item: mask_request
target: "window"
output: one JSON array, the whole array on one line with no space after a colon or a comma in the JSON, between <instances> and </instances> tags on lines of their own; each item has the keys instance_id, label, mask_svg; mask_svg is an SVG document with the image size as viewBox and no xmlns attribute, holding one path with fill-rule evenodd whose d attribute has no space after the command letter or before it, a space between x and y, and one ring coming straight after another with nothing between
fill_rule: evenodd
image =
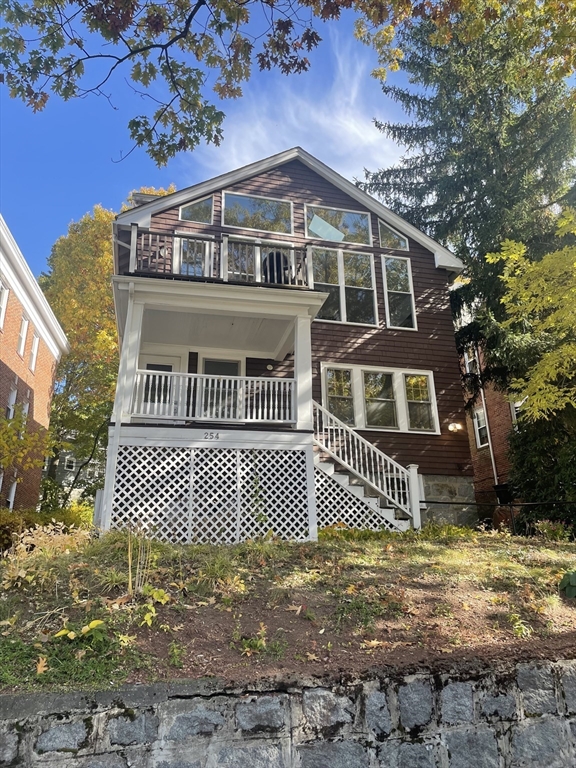
<instances>
[{"instance_id":1,"label":"window","mask_svg":"<svg viewBox=\"0 0 576 768\"><path fill-rule=\"evenodd\" d=\"M466 373L477 375L479 374L479 364L477 355L475 350L472 345L465 350L464 355L464 361Z\"/></svg>"},{"instance_id":2,"label":"window","mask_svg":"<svg viewBox=\"0 0 576 768\"><path fill-rule=\"evenodd\" d=\"M316 318L325 320L376 325L377 321L376 314L372 260L372 255L337 250L313 248L312 259L315 289L329 294L328 298Z\"/></svg>"},{"instance_id":3,"label":"window","mask_svg":"<svg viewBox=\"0 0 576 768\"><path fill-rule=\"evenodd\" d=\"M379 221L379 234L381 247L399 250L409 250L408 239L381 221Z\"/></svg>"},{"instance_id":4,"label":"window","mask_svg":"<svg viewBox=\"0 0 576 768\"><path fill-rule=\"evenodd\" d=\"M7 506L11 511L14 508L15 498L17 486L17 482L18 481L14 480L11 485L8 493L7 500Z\"/></svg>"},{"instance_id":5,"label":"window","mask_svg":"<svg viewBox=\"0 0 576 768\"><path fill-rule=\"evenodd\" d=\"M290 202L281 200L258 197L225 192L224 196L223 224L226 226L288 234L292 234L292 206Z\"/></svg>"},{"instance_id":6,"label":"window","mask_svg":"<svg viewBox=\"0 0 576 768\"><path fill-rule=\"evenodd\" d=\"M212 224L213 218L213 197L212 196L186 205L180 208L180 220L206 224Z\"/></svg>"},{"instance_id":7,"label":"window","mask_svg":"<svg viewBox=\"0 0 576 768\"><path fill-rule=\"evenodd\" d=\"M408 410L409 430L418 430L433 431L435 428L432 409L432 403L429 384L429 377L426 375L404 374L404 381Z\"/></svg>"},{"instance_id":8,"label":"window","mask_svg":"<svg viewBox=\"0 0 576 768\"><path fill-rule=\"evenodd\" d=\"M383 266L386 300L387 325L392 328L416 329L416 318L411 273L410 260L406 258L383 257Z\"/></svg>"},{"instance_id":9,"label":"window","mask_svg":"<svg viewBox=\"0 0 576 768\"><path fill-rule=\"evenodd\" d=\"M391 430L402 432L439 432L432 373L428 372L341 365L323 365L323 399L326 406L334 416L350 426L360 429Z\"/></svg>"},{"instance_id":10,"label":"window","mask_svg":"<svg viewBox=\"0 0 576 768\"><path fill-rule=\"evenodd\" d=\"M68 456L65 461L65 469L68 471L73 471L75 468L75 461L73 457L69 456Z\"/></svg>"},{"instance_id":11,"label":"window","mask_svg":"<svg viewBox=\"0 0 576 768\"><path fill-rule=\"evenodd\" d=\"M306 206L306 237L339 242L348 242L371 245L370 226L370 214L364 213L313 206Z\"/></svg>"},{"instance_id":12,"label":"window","mask_svg":"<svg viewBox=\"0 0 576 768\"><path fill-rule=\"evenodd\" d=\"M326 371L326 383L328 403L328 409L340 420L349 425L354 425L355 421L354 412L354 404L352 392L352 371L344 369L332 369L328 368Z\"/></svg>"},{"instance_id":13,"label":"window","mask_svg":"<svg viewBox=\"0 0 576 768\"><path fill-rule=\"evenodd\" d=\"M17 398L17 389L13 387L10 391L8 398L6 413L6 418L10 419L14 418L16 400Z\"/></svg>"},{"instance_id":14,"label":"window","mask_svg":"<svg viewBox=\"0 0 576 768\"><path fill-rule=\"evenodd\" d=\"M473 417L476 442L478 448L486 446L489 444L487 423L486 420L484 408L478 408L474 410Z\"/></svg>"},{"instance_id":15,"label":"window","mask_svg":"<svg viewBox=\"0 0 576 768\"><path fill-rule=\"evenodd\" d=\"M9 294L9 290L7 286L0 280L0 329L4 328L3 327L6 313Z\"/></svg>"},{"instance_id":16,"label":"window","mask_svg":"<svg viewBox=\"0 0 576 768\"><path fill-rule=\"evenodd\" d=\"M366 426L375 427L391 428L396 429L398 425L395 398L393 386L393 377L391 373L363 371L364 385L364 396L366 415Z\"/></svg>"},{"instance_id":17,"label":"window","mask_svg":"<svg viewBox=\"0 0 576 768\"><path fill-rule=\"evenodd\" d=\"M29 368L31 372L34 372L35 370L37 360L39 344L40 338L34 333L32 344L29 361Z\"/></svg>"},{"instance_id":18,"label":"window","mask_svg":"<svg viewBox=\"0 0 576 768\"><path fill-rule=\"evenodd\" d=\"M28 319L23 316L21 322L20 330L19 334L17 347L17 351L20 356L23 356L25 351L27 334L29 323Z\"/></svg>"}]
</instances>

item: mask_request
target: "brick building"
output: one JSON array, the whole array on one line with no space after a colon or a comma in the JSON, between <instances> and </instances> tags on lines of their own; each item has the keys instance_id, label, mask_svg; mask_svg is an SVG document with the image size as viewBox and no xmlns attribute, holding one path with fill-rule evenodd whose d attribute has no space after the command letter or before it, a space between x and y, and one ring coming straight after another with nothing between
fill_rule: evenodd
<instances>
[{"instance_id":1,"label":"brick building","mask_svg":"<svg viewBox=\"0 0 576 768\"><path fill-rule=\"evenodd\" d=\"M19 404L27 415L27 428L33 431L48 427L56 367L62 355L69 350L65 335L7 226L0 215L0 413L9 418ZM37 505L42 471L40 466L17 474L11 471L0 472L0 505L15 509L31 508Z\"/></svg>"}]
</instances>

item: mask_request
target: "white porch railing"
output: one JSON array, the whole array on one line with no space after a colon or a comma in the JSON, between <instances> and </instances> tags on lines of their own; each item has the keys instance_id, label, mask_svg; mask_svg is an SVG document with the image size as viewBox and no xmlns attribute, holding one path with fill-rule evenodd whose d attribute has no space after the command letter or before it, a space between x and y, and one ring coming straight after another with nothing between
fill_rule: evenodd
<instances>
[{"instance_id":1,"label":"white porch railing","mask_svg":"<svg viewBox=\"0 0 576 768\"><path fill-rule=\"evenodd\" d=\"M313 402L314 426L314 442L320 449L328 454L391 503L395 507L413 518L414 503L419 504L419 499L410 499L414 491L411 487L411 473L354 431L317 402Z\"/></svg>"},{"instance_id":2,"label":"white porch railing","mask_svg":"<svg viewBox=\"0 0 576 768\"><path fill-rule=\"evenodd\" d=\"M195 374L171 373L137 370L131 412L131 416L161 419L218 422L257 422L290 424L295 422L295 380L291 378L225 377Z\"/></svg>"}]
</instances>

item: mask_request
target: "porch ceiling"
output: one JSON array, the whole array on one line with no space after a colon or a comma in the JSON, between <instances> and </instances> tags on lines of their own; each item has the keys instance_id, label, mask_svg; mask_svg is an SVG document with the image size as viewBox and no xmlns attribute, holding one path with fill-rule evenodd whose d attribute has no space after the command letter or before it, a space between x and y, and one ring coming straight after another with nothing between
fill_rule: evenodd
<instances>
[{"instance_id":1,"label":"porch ceiling","mask_svg":"<svg viewBox=\"0 0 576 768\"><path fill-rule=\"evenodd\" d=\"M144 312L142 338L142 343L167 344L191 347L197 346L207 348L249 350L271 358L275 357L288 340L292 341L292 332L293 322L286 319L281 319L188 312L146 308Z\"/></svg>"}]
</instances>

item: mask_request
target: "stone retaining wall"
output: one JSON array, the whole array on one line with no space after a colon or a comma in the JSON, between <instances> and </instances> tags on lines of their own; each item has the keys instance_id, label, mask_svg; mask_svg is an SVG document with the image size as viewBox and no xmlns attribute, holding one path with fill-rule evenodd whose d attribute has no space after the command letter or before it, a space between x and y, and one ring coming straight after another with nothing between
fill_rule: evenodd
<instances>
[{"instance_id":1,"label":"stone retaining wall","mask_svg":"<svg viewBox=\"0 0 576 768\"><path fill-rule=\"evenodd\" d=\"M377 677L335 686L320 687L313 679L294 685L274 685L248 690L227 690L216 680L128 687L114 692L97 693L0 695L0 765L34 768L200 768L576 768L576 661L551 663L533 663L470 675L425 674L392 678Z\"/></svg>"}]
</instances>

